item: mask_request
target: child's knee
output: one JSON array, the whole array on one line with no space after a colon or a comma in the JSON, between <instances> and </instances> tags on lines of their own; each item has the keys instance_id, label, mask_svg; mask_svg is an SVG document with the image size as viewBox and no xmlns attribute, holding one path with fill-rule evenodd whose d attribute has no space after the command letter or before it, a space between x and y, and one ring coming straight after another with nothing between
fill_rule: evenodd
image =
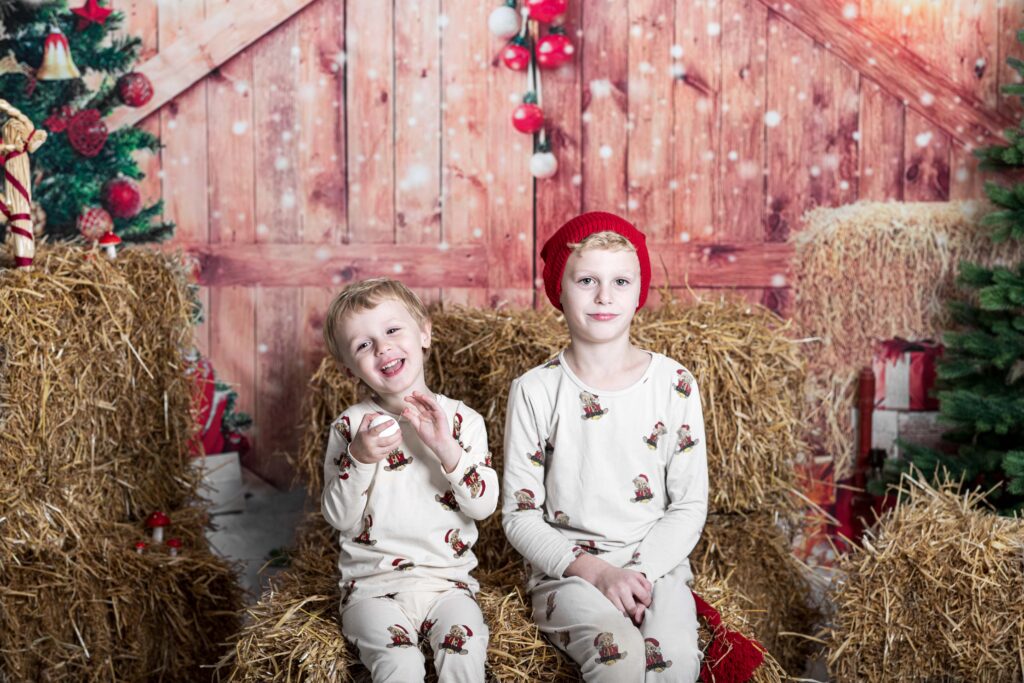
<instances>
[{"instance_id":1,"label":"child's knee","mask_svg":"<svg viewBox=\"0 0 1024 683\"><path fill-rule=\"evenodd\" d=\"M685 629L684 631L675 633L670 637L659 639L650 636L644 640L646 680L650 683L692 683L698 679L702 658L702 652L699 646L696 630Z\"/></svg>"}]
</instances>

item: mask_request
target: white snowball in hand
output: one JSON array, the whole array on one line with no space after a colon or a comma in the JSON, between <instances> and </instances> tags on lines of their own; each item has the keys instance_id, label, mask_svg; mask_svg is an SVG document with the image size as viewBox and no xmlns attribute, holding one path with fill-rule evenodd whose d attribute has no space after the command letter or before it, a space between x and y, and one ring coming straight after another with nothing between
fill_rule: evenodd
<instances>
[{"instance_id":1,"label":"white snowball in hand","mask_svg":"<svg viewBox=\"0 0 1024 683\"><path fill-rule=\"evenodd\" d=\"M385 437L389 437L397 433L400 429L398 422L388 415L379 415L370 423L370 429L373 429L383 424L391 422L391 426L381 432L378 436Z\"/></svg>"}]
</instances>

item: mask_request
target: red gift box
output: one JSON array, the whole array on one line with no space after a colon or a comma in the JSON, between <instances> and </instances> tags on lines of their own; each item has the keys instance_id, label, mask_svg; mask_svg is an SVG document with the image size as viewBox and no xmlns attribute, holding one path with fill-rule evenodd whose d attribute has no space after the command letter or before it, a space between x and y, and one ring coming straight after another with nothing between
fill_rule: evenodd
<instances>
[{"instance_id":1,"label":"red gift box","mask_svg":"<svg viewBox=\"0 0 1024 683\"><path fill-rule=\"evenodd\" d=\"M943 353L943 346L930 340L912 342L899 338L878 343L875 350L873 365L875 380L875 408L881 410L933 411L938 409L938 400L931 395L936 380L936 361Z\"/></svg>"}]
</instances>

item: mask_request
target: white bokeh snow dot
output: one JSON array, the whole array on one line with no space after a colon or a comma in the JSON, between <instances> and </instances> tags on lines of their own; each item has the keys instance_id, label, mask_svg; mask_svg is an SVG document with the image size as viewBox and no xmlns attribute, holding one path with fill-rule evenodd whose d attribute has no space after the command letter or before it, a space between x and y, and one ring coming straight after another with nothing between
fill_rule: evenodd
<instances>
[{"instance_id":1,"label":"white bokeh snow dot","mask_svg":"<svg viewBox=\"0 0 1024 683\"><path fill-rule=\"evenodd\" d=\"M770 127L774 127L778 126L781 122L781 115L778 111L770 110L765 113L764 118L764 122L766 126Z\"/></svg>"},{"instance_id":2,"label":"white bokeh snow dot","mask_svg":"<svg viewBox=\"0 0 1024 683\"><path fill-rule=\"evenodd\" d=\"M931 106L934 102L935 98L933 94L929 92L923 92L920 97L920 103L924 106Z\"/></svg>"},{"instance_id":3,"label":"white bokeh snow dot","mask_svg":"<svg viewBox=\"0 0 1024 683\"><path fill-rule=\"evenodd\" d=\"M243 135L248 129L248 122L241 120L234 122L232 126L232 133L236 135Z\"/></svg>"},{"instance_id":4,"label":"white bokeh snow dot","mask_svg":"<svg viewBox=\"0 0 1024 683\"><path fill-rule=\"evenodd\" d=\"M612 88L611 82L607 79L595 79L590 82L590 88L591 92L594 97L605 97L610 96Z\"/></svg>"},{"instance_id":5,"label":"white bokeh snow dot","mask_svg":"<svg viewBox=\"0 0 1024 683\"><path fill-rule=\"evenodd\" d=\"M402 264L395 264L393 267L393 272L397 274L399 274L403 272L404 268Z\"/></svg>"},{"instance_id":6,"label":"white bokeh snow dot","mask_svg":"<svg viewBox=\"0 0 1024 683\"><path fill-rule=\"evenodd\" d=\"M670 54L673 59L678 59L682 58L684 54L684 48L680 45L676 44L671 46L670 50Z\"/></svg>"},{"instance_id":7,"label":"white bokeh snow dot","mask_svg":"<svg viewBox=\"0 0 1024 683\"><path fill-rule=\"evenodd\" d=\"M328 248L324 247L320 247L314 252L314 256L316 260L323 261L328 261L331 257L331 252Z\"/></svg>"},{"instance_id":8,"label":"white bokeh snow dot","mask_svg":"<svg viewBox=\"0 0 1024 683\"><path fill-rule=\"evenodd\" d=\"M274 165L276 170L284 170L289 167L289 163L288 159L282 156L278 156L275 160Z\"/></svg>"},{"instance_id":9,"label":"white bokeh snow dot","mask_svg":"<svg viewBox=\"0 0 1024 683\"><path fill-rule=\"evenodd\" d=\"M258 351L260 354L264 354L268 352L268 348L267 344L261 342L258 346Z\"/></svg>"},{"instance_id":10,"label":"white bokeh snow dot","mask_svg":"<svg viewBox=\"0 0 1024 683\"><path fill-rule=\"evenodd\" d=\"M721 27L719 23L715 22L709 22L706 28L708 36L716 36L720 35L721 31Z\"/></svg>"},{"instance_id":11,"label":"white bokeh snow dot","mask_svg":"<svg viewBox=\"0 0 1024 683\"><path fill-rule=\"evenodd\" d=\"M296 204L296 197L294 191L289 189L284 191L281 196L280 202L283 209L292 209Z\"/></svg>"},{"instance_id":12,"label":"white bokeh snow dot","mask_svg":"<svg viewBox=\"0 0 1024 683\"><path fill-rule=\"evenodd\" d=\"M933 135L931 131L926 131L918 134L915 138L915 144L919 147L927 147L930 143L932 139Z\"/></svg>"},{"instance_id":13,"label":"white bokeh snow dot","mask_svg":"<svg viewBox=\"0 0 1024 683\"><path fill-rule=\"evenodd\" d=\"M770 283L772 287L776 288L780 288L786 286L786 277L782 274L774 274L771 278Z\"/></svg>"}]
</instances>

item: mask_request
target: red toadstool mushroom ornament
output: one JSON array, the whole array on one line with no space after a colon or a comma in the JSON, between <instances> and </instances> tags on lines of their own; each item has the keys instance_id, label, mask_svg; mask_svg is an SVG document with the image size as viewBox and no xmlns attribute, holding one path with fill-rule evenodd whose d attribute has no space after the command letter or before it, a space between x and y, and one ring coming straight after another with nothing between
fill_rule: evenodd
<instances>
[{"instance_id":1,"label":"red toadstool mushroom ornament","mask_svg":"<svg viewBox=\"0 0 1024 683\"><path fill-rule=\"evenodd\" d=\"M142 541L135 542L135 549L138 554L143 554L147 546L146 542Z\"/></svg>"},{"instance_id":2,"label":"red toadstool mushroom ornament","mask_svg":"<svg viewBox=\"0 0 1024 683\"><path fill-rule=\"evenodd\" d=\"M99 239L98 243L106 252L108 258L115 259L117 255L116 246L121 244L122 240L117 235L112 232L107 232Z\"/></svg>"},{"instance_id":3,"label":"red toadstool mushroom ornament","mask_svg":"<svg viewBox=\"0 0 1024 683\"><path fill-rule=\"evenodd\" d=\"M158 544L163 542L164 528L171 525L171 520L166 514L161 511L154 511L149 517L146 522L147 528L151 529L153 541Z\"/></svg>"},{"instance_id":4,"label":"red toadstool mushroom ornament","mask_svg":"<svg viewBox=\"0 0 1024 683\"><path fill-rule=\"evenodd\" d=\"M179 553L179 551L183 544L180 538L175 537L168 539L166 545L168 548L171 557L176 557Z\"/></svg>"},{"instance_id":5,"label":"red toadstool mushroom ornament","mask_svg":"<svg viewBox=\"0 0 1024 683\"><path fill-rule=\"evenodd\" d=\"M536 104L537 98L533 92L529 92L524 97L523 103L517 106L513 112L512 119L512 123L517 131L527 134L532 134L537 132L543 127L544 119L543 113L540 107Z\"/></svg>"}]
</instances>

